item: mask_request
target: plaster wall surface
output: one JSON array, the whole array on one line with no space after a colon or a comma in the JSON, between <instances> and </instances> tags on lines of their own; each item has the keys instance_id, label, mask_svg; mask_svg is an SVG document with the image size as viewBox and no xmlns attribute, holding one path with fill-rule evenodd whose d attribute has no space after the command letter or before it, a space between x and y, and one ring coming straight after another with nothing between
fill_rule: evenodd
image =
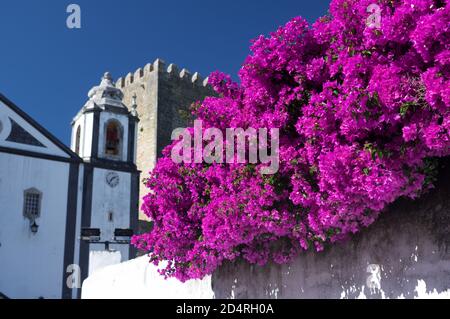
<instances>
[{"instance_id":1,"label":"plaster wall surface","mask_svg":"<svg viewBox=\"0 0 450 319\"><path fill-rule=\"evenodd\" d=\"M90 227L95 228L101 228L101 241L113 241L114 233L115 228L126 229L130 228L130 194L131 174L127 172L115 172L119 179L117 186L113 187L109 186L106 182L106 176L111 171L104 169L94 168L92 212ZM129 259L129 245L110 244L110 249L118 251L123 260ZM104 244L90 244L90 252L104 250Z\"/></svg>"},{"instance_id":2,"label":"plaster wall surface","mask_svg":"<svg viewBox=\"0 0 450 319\"><path fill-rule=\"evenodd\" d=\"M64 258L67 203L68 195L69 163L53 161L4 153L0 153L0 291L11 298L61 298ZM30 229L30 220L24 217L23 213L24 199L24 191L33 187L42 193L40 217L35 220L39 227L37 233L33 234Z\"/></svg>"},{"instance_id":3,"label":"plaster wall surface","mask_svg":"<svg viewBox=\"0 0 450 319\"><path fill-rule=\"evenodd\" d=\"M331 246L319 253L311 251L303 253L286 265L269 264L261 267L241 261L225 264L214 273L212 281L215 298L416 298L431 294L450 297L450 162L448 158L441 162L439 178L435 188L417 200L399 199L386 210L374 224L363 230L348 241Z\"/></svg>"}]
</instances>

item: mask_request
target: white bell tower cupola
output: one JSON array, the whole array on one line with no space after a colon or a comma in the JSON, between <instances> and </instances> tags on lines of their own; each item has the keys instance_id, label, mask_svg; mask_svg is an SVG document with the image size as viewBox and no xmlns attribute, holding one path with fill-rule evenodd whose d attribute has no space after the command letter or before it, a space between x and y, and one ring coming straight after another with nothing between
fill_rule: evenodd
<instances>
[{"instance_id":1,"label":"white bell tower cupola","mask_svg":"<svg viewBox=\"0 0 450 319\"><path fill-rule=\"evenodd\" d=\"M88 94L89 99L74 119L72 123L72 136L71 149L87 162L96 162L100 161L109 162L120 162L134 165L136 157L136 143L138 116L136 112L136 103L134 98L132 107L130 112L122 101L123 95L122 91L114 85L111 75L107 71L104 75L99 85L92 88Z\"/></svg>"}]
</instances>

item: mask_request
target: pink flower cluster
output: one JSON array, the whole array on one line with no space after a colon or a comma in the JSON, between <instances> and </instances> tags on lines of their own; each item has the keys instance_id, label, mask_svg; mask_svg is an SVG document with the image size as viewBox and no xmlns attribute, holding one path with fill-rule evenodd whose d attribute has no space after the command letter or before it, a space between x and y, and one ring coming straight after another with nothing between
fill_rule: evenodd
<instances>
[{"instance_id":1,"label":"pink flower cluster","mask_svg":"<svg viewBox=\"0 0 450 319\"><path fill-rule=\"evenodd\" d=\"M261 164L176 164L169 158L172 145L167 147L147 182L149 191L142 209L154 222L154 229L149 233L133 237L133 244L149 252L155 264L165 262L161 274L184 281L209 275L226 260L241 258L261 266L269 261L285 264L305 249L322 250L327 244L342 240L373 223L386 206L402 196L415 198L432 186L435 158L450 155L450 2L443 0L332 0L329 15L321 18L311 26L302 18L295 18L268 37L261 36L253 41L251 51L239 72L240 84L233 82L229 76L216 72L209 79L220 97L209 97L195 107L194 113L205 127L280 128L280 170L275 175L261 175L258 168ZM374 2L380 7L380 28L367 25L368 7Z\"/></svg>"}]
</instances>

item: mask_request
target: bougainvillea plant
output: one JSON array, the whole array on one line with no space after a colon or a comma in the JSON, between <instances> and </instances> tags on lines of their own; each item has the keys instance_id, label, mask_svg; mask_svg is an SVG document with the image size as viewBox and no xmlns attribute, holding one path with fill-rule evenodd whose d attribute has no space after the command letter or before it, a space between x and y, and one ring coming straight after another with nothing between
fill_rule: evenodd
<instances>
[{"instance_id":1,"label":"bougainvillea plant","mask_svg":"<svg viewBox=\"0 0 450 319\"><path fill-rule=\"evenodd\" d=\"M216 72L211 75L209 82L217 92L218 97L208 97L194 108L194 115L203 122L203 126L224 129L232 127L280 128L279 171L272 175L260 175L257 164L176 164L170 158L171 145L166 148L146 183L150 191L144 198L143 210L154 222L154 229L149 233L133 237L133 244L150 252L151 260L156 264L164 262L160 272L167 277L175 277L182 281L210 274L225 261L240 258L259 265L269 262L286 263L303 250L312 249L319 251L326 245L343 240L374 222L386 206L400 197L415 198L432 186L435 158L450 155L450 2L443 0L332 0L328 14L311 25L298 16L267 37L261 36L253 41L250 52L239 73L240 83L233 82L229 76ZM370 25L368 21L374 3L378 9L377 23Z\"/></svg>"}]
</instances>

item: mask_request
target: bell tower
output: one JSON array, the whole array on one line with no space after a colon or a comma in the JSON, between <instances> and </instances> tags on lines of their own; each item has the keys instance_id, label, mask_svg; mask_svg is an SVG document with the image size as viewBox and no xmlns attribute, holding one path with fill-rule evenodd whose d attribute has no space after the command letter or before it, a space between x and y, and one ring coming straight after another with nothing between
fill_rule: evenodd
<instances>
[{"instance_id":1,"label":"bell tower","mask_svg":"<svg viewBox=\"0 0 450 319\"><path fill-rule=\"evenodd\" d=\"M96 259L102 254L112 253L119 257L121 262L135 257L135 249L126 242L117 239L118 234L122 231L137 233L139 193L139 172L136 166L136 143L138 119L136 98L132 98L128 107L123 103L123 94L120 88L116 87L108 71L103 76L99 85L93 87L89 92L87 101L72 121L72 134L71 149L83 159L83 180L81 216L80 225L81 232L88 230L96 233L95 240L86 241L81 234L76 234L79 245L79 264L81 268L81 279L84 280L95 268L98 263Z\"/></svg>"},{"instance_id":2,"label":"bell tower","mask_svg":"<svg viewBox=\"0 0 450 319\"><path fill-rule=\"evenodd\" d=\"M134 99L129 111L122 101L123 97L122 91L114 86L111 75L107 71L104 75L99 85L92 88L88 94L89 99L74 119L72 123L72 150L87 162L109 162L118 165L119 163L131 165L135 165L136 159L136 138L138 118L136 110L136 100Z\"/></svg>"}]
</instances>

